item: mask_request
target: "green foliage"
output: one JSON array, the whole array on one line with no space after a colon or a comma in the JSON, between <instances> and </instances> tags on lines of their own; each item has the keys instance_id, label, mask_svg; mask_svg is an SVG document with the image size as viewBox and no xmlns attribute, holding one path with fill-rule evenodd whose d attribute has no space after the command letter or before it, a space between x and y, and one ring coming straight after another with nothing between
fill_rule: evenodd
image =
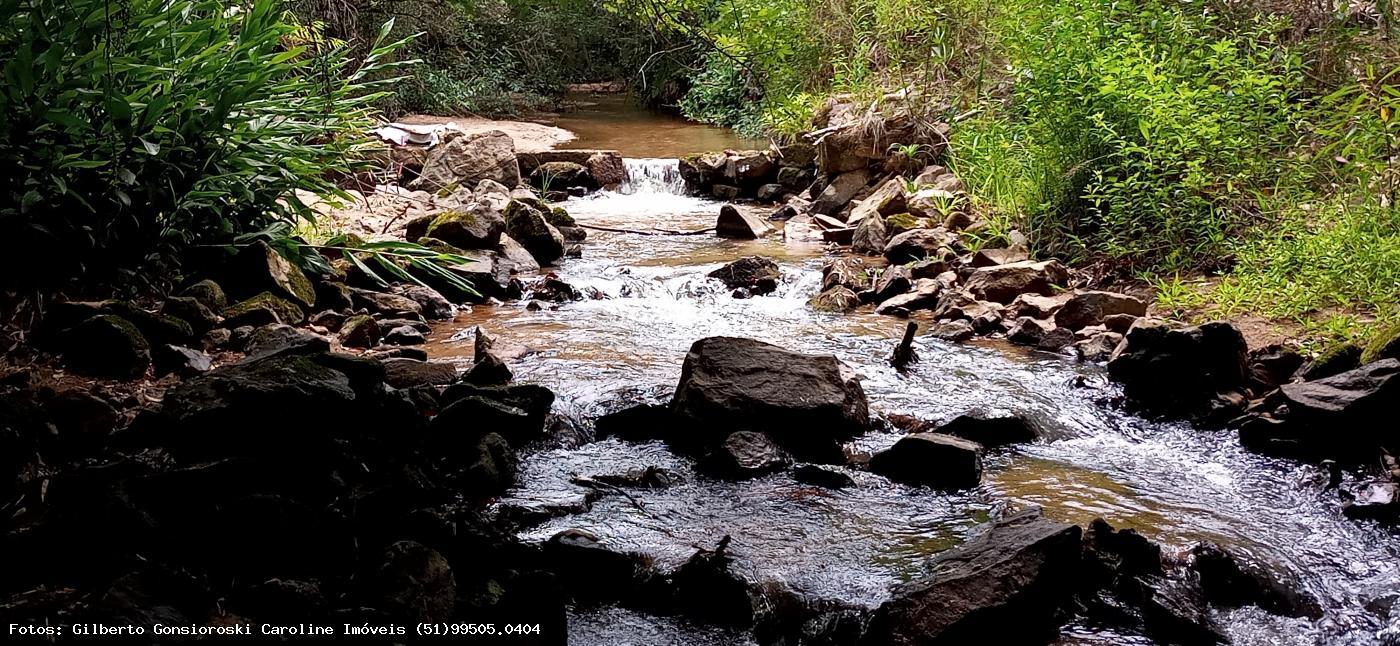
<instances>
[{"instance_id":1,"label":"green foliage","mask_svg":"<svg viewBox=\"0 0 1400 646\"><path fill-rule=\"evenodd\" d=\"M315 248L321 252L338 253L368 277L383 287L387 287L390 282L404 282L430 287L408 270L413 269L442 282L465 294L480 296L470 283L450 270L449 266L472 264L471 260L458 254L441 252L414 243L399 241L383 241L367 242L350 235L341 234L333 237ZM388 276L388 281L380 274Z\"/></svg>"},{"instance_id":2,"label":"green foliage","mask_svg":"<svg viewBox=\"0 0 1400 646\"><path fill-rule=\"evenodd\" d=\"M749 80L748 73L731 59L719 53L711 53L707 58L703 69L691 79L691 87L680 103L681 110L692 119L736 128L745 134L756 135L762 131L762 117L758 91Z\"/></svg>"},{"instance_id":3,"label":"green foliage","mask_svg":"<svg viewBox=\"0 0 1400 646\"><path fill-rule=\"evenodd\" d=\"M0 0L0 63L7 81L0 95L0 187L0 237L12 245L3 280L57 284L85 277L102 282L124 282L140 269L168 265L192 246L220 242L299 212L292 192L338 193L330 178L348 172L372 115L371 107L402 63L386 62L401 42L388 42L386 25L359 63L352 63L343 43L328 42L315 30L286 22L274 0L259 0L232 6L221 0Z\"/></svg>"}]
</instances>

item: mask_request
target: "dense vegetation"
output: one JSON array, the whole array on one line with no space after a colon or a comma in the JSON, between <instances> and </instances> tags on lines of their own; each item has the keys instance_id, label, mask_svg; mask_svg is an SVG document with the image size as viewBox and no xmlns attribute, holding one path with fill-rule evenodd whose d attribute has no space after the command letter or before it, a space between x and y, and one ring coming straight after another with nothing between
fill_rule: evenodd
<instances>
[{"instance_id":1,"label":"dense vegetation","mask_svg":"<svg viewBox=\"0 0 1400 646\"><path fill-rule=\"evenodd\" d=\"M191 250L257 231L296 214L293 189L333 192L375 110L501 114L553 106L568 83L620 80L645 101L678 109L692 117L780 138L797 136L827 97L843 94L865 101L902 89L927 117L954 122L951 162L992 222L989 238L1020 229L1041 254L1100 264L1109 272L1157 281L1163 304L1189 315L1256 313L1296 320L1327 336L1348 336L1369 319L1400 319L1400 217L1394 203L1397 106L1390 11L1303 3L1224 3L1217 0L1008 0L346 0L0 0L0 58L7 84L0 96L0 177L5 195L0 231L21 253L7 254L8 279L55 284L82 275L150 277ZM406 77L394 95L381 92L398 74Z\"/></svg>"}]
</instances>

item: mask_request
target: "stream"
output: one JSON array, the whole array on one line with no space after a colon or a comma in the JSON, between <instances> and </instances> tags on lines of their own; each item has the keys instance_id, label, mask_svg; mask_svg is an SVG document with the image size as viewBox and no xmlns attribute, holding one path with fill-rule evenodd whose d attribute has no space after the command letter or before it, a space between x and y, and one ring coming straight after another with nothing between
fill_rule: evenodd
<instances>
[{"instance_id":1,"label":"stream","mask_svg":"<svg viewBox=\"0 0 1400 646\"><path fill-rule=\"evenodd\" d=\"M592 418L636 403L668 400L691 342L711 335L745 336L798 351L834 355L861 375L874 415L901 413L940 422L970 411L1015 412L1037 419L1048 432L1038 443L990 451L982 485L952 494L902 485L860 470L845 469L858 486L834 491L797 483L788 472L737 482L708 479L660 443L557 440L523 452L519 485L496 504L537 509L578 503L586 490L570 483L571 475L619 474L636 467L660 466L682 475L681 485L633 492L646 511L622 496L605 496L584 512L557 516L521 530L526 541L543 541L563 529L587 529L615 549L647 554L663 569L681 564L697 549L730 534L736 568L760 588L786 589L805 597L871 608L888 598L891 585L916 577L927 558L962 542L973 527L1009 507L1040 506L1053 518L1082 525L1097 517L1140 532L1180 555L1198 541L1212 541L1294 576L1326 611L1320 620L1280 618L1249 607L1216 616L1236 644L1378 644L1389 602L1400 594L1400 542L1392 531L1344 519L1323 469L1244 452L1232 433L1200 430L1183 423L1148 420L1105 403L1116 394L1100 367L993 343L952 344L921 336L915 345L922 360L900 374L887 361L904 321L866 313L835 315L811 311L805 301L818 292L827 251L820 245L785 243L779 234L760 241L723 240L710 236L651 236L591 230L582 258L566 260L556 271L561 279L583 290L593 288L607 297L529 311L523 302L472 308L433 335L432 356L468 363L472 355L472 330L479 325L503 340L539 350L510 363L518 381L541 383L556 391L555 413L586 428ZM707 129L699 142L667 130L647 146L648 128L621 118L594 126L612 130L611 141L631 141L628 185L563 204L583 224L626 229L698 230L713 225L718 203L683 195L674 156L735 144ZM585 607L570 612L571 645L748 644L749 635L613 607ZM739 300L706 274L727 261L755 253L779 262L784 279L772 295ZM1073 625L1064 629L1063 644L1151 644L1140 637ZM890 446L899 436L877 430L854 441L853 450L870 453ZM581 137L579 146L606 147L609 137Z\"/></svg>"}]
</instances>

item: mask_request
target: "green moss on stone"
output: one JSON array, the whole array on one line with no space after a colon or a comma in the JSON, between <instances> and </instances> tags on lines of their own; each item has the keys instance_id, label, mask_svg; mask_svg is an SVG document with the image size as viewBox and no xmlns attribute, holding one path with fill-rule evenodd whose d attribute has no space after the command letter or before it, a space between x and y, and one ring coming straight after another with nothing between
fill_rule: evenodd
<instances>
[{"instance_id":1,"label":"green moss on stone","mask_svg":"<svg viewBox=\"0 0 1400 646\"><path fill-rule=\"evenodd\" d=\"M573 227L577 226L576 222L563 207L554 207L545 211L545 219L552 225L556 227Z\"/></svg>"},{"instance_id":2,"label":"green moss on stone","mask_svg":"<svg viewBox=\"0 0 1400 646\"><path fill-rule=\"evenodd\" d=\"M1387 358L1400 358L1400 322L1383 327L1374 334L1361 355L1361 363L1365 364Z\"/></svg>"},{"instance_id":3,"label":"green moss on stone","mask_svg":"<svg viewBox=\"0 0 1400 646\"><path fill-rule=\"evenodd\" d=\"M910 213L905 212L891 215L886 218L886 224L892 235L916 229L921 228L921 221Z\"/></svg>"},{"instance_id":4,"label":"green moss on stone","mask_svg":"<svg viewBox=\"0 0 1400 646\"><path fill-rule=\"evenodd\" d=\"M234 319L258 308L265 308L275 313L283 323L294 324L302 322L305 316L304 312L297 304L268 292L264 292L228 307L224 311L224 316L229 319Z\"/></svg>"},{"instance_id":5,"label":"green moss on stone","mask_svg":"<svg viewBox=\"0 0 1400 646\"><path fill-rule=\"evenodd\" d=\"M212 311L221 311L229 305L225 291L215 282L207 279L198 282L185 289L182 295L192 297L199 301Z\"/></svg>"}]
</instances>

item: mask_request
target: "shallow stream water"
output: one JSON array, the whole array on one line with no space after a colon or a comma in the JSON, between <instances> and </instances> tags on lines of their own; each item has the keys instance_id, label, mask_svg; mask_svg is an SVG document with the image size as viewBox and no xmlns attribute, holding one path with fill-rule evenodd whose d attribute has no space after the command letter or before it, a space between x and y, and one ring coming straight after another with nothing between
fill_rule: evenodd
<instances>
[{"instance_id":1,"label":"shallow stream water","mask_svg":"<svg viewBox=\"0 0 1400 646\"><path fill-rule=\"evenodd\" d=\"M566 528L588 529L614 548L651 555L660 567L673 566L727 534L739 569L751 579L812 597L871 607L887 598L890 586L915 576L930 556L963 542L970 529L1006 507L1042 506L1050 517L1081 524L1100 516L1116 526L1134 528L1178 554L1205 539L1294 575L1326 610L1320 621L1275 617L1251 608L1218 615L1235 644L1371 644L1386 627L1385 608L1400 591L1400 539L1391 531L1345 519L1319 468L1244 452L1231 434L1138 417L1107 403L1116 394L1099 367L1077 364L1069 358L983 343L956 345L921 336L916 345L921 361L902 374L886 363L904 322L871 314L831 315L811 311L804 302L818 291L826 250L819 245L786 243L778 236L748 243L705 236L645 235L592 230L581 259L567 260L556 272L567 282L608 296L530 312L523 302L466 311L435 337L432 354L470 362L472 329L479 324L503 340L539 350L512 362L517 380L543 383L556 391L555 412L580 421L641 401L664 401L674 388L685 353L694 340L715 335L747 336L803 352L833 354L860 374L874 414L908 414L938 422L972 410L1019 412L1038 419L1048 431L1040 442L991 452L982 486L955 494L905 486L862 471L848 470L859 486L833 491L800 484L784 473L742 482L708 480L662 445L606 441L541 447L523 456L521 482L500 504L530 507L578 501L585 490L570 483L571 476L621 473L633 467L659 466L682 474L683 483L666 489L632 491L640 505L620 496L606 496L581 513L556 517L524 530L522 538L539 542ZM630 186L564 204L581 223L621 229L686 231L712 227L719 204L678 194L673 159L629 160ZM743 634L617 608L580 608L570 616L570 644L750 644ZM784 273L777 293L739 300L705 274L731 259L754 254L773 258ZM1151 643L1073 625L1065 630L1063 644ZM855 441L853 450L877 451L895 442L896 434L876 431Z\"/></svg>"}]
</instances>

